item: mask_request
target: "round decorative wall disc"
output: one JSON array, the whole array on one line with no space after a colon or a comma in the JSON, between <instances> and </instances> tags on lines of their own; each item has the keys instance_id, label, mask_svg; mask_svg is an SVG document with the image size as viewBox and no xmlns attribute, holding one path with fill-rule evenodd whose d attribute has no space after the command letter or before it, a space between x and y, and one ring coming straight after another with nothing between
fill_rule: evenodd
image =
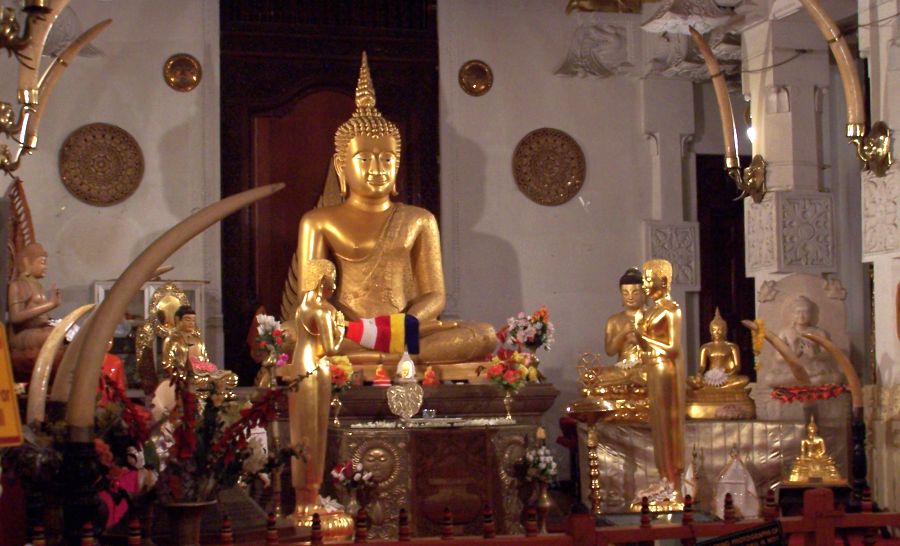
<instances>
[{"instance_id":1,"label":"round decorative wall disc","mask_svg":"<svg viewBox=\"0 0 900 546\"><path fill-rule=\"evenodd\" d=\"M72 133L66 138L60 151L59 162L60 175L65 186L77 198L89 204L104 206L115 204L128 198L139 186L144 170L144 161L141 150L136 140L125 130L114 125L103 123L94 123L83 126Z\"/></svg>"},{"instance_id":2,"label":"round decorative wall disc","mask_svg":"<svg viewBox=\"0 0 900 546\"><path fill-rule=\"evenodd\" d=\"M578 193L583 184L585 175L585 159L581 149L574 139L564 132L554 128L541 128L527 134L516 146L513 156L513 175L520 190L531 200L542 205L559 205L568 201Z\"/></svg>"},{"instance_id":3,"label":"round decorative wall disc","mask_svg":"<svg viewBox=\"0 0 900 546\"><path fill-rule=\"evenodd\" d=\"M458 77L460 87L468 94L474 96L480 96L485 94L491 89L493 81L493 76L491 68L485 62L478 60L471 60L463 64L460 69Z\"/></svg>"},{"instance_id":4,"label":"round decorative wall disc","mask_svg":"<svg viewBox=\"0 0 900 546\"><path fill-rule=\"evenodd\" d=\"M198 86L202 78L202 68L200 63L194 56L184 53L180 53L172 56L165 62L163 69L163 75L166 82L171 88L181 92L189 92Z\"/></svg>"}]
</instances>

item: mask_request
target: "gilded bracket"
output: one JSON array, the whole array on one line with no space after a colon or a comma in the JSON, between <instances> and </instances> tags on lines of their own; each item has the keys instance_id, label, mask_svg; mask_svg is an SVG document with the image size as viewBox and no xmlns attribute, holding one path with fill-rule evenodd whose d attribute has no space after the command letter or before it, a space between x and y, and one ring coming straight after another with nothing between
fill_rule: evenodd
<instances>
[{"instance_id":1,"label":"gilded bracket","mask_svg":"<svg viewBox=\"0 0 900 546\"><path fill-rule=\"evenodd\" d=\"M872 125L872 129L867 135L863 124L848 124L847 129L848 140L856 146L857 156L864 162L864 170L868 170L878 177L884 177L893 163L891 150L892 140L892 131L884 121L878 121Z\"/></svg>"},{"instance_id":2,"label":"gilded bracket","mask_svg":"<svg viewBox=\"0 0 900 546\"><path fill-rule=\"evenodd\" d=\"M766 193L766 171L767 163L761 155L757 154L753 158L749 166L745 168L741 171L739 165L733 166L726 165L726 170L729 176L734 181L741 193L735 200L740 200L750 196L755 203L760 203L763 199Z\"/></svg>"}]
</instances>

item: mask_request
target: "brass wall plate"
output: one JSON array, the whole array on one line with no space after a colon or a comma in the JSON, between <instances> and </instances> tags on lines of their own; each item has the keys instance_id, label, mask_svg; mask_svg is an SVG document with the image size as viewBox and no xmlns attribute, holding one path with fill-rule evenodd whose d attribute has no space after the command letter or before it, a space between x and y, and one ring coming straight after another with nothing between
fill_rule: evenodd
<instances>
[{"instance_id":1,"label":"brass wall plate","mask_svg":"<svg viewBox=\"0 0 900 546\"><path fill-rule=\"evenodd\" d=\"M493 82L493 76L491 68L485 63L479 60L470 60L461 66L458 77L459 84L463 91L472 96L480 96L485 94L491 89Z\"/></svg>"},{"instance_id":2,"label":"brass wall plate","mask_svg":"<svg viewBox=\"0 0 900 546\"><path fill-rule=\"evenodd\" d=\"M196 88L199 84L202 78L202 69L201 65L197 59L191 55L184 53L180 53L172 56L164 63L163 72L164 79L169 87L180 92L189 92Z\"/></svg>"}]
</instances>

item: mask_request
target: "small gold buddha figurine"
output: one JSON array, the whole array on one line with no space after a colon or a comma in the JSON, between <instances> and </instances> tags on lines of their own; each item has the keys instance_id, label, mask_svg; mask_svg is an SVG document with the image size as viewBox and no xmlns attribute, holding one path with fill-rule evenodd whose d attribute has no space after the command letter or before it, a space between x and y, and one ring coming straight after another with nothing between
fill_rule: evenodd
<instances>
[{"instance_id":1,"label":"small gold buddha figurine","mask_svg":"<svg viewBox=\"0 0 900 546\"><path fill-rule=\"evenodd\" d=\"M643 290L653 304L638 316L637 324L644 361L648 375L648 396L651 401L649 419L654 449L654 457L664 490L668 486L680 497L682 475L684 468L685 374L681 341L681 327L682 315L680 307L671 297L670 292L673 275L672 264L666 260L656 259L645 262L642 267Z\"/></svg>"},{"instance_id":2,"label":"small gold buddha figurine","mask_svg":"<svg viewBox=\"0 0 900 546\"><path fill-rule=\"evenodd\" d=\"M391 380L384 367L382 364L378 364L375 370L373 382L373 386L387 387L391 386Z\"/></svg>"},{"instance_id":3,"label":"small gold buddha figurine","mask_svg":"<svg viewBox=\"0 0 900 546\"><path fill-rule=\"evenodd\" d=\"M420 351L417 362L439 365L480 361L494 350L497 340L492 326L481 322L443 321L438 319L445 306L445 292L438 225L433 215L425 209L391 201L396 194L396 180L401 154L401 137L397 126L383 117L376 107L376 98L366 57L363 53L356 95L356 111L336 132L333 164L345 201L338 205L311 210L301 218L295 268L302 284L310 274L308 265L312 259L330 259L336 264L338 273L334 304L350 320L402 313L413 315L420 320ZM401 355L375 352L345 340L339 353L349 356L354 364L396 363Z\"/></svg>"},{"instance_id":4,"label":"small gold buddha figurine","mask_svg":"<svg viewBox=\"0 0 900 546\"><path fill-rule=\"evenodd\" d=\"M11 326L9 344L11 349L33 352L35 357L52 330L49 319L48 313L60 305L60 293L55 285L51 286L49 295L45 294L40 281L47 272L47 253L43 246L35 242L25 246L16 257L16 265L18 276L10 282L8 289L8 315Z\"/></svg>"},{"instance_id":5,"label":"small gold buddha figurine","mask_svg":"<svg viewBox=\"0 0 900 546\"><path fill-rule=\"evenodd\" d=\"M839 483L844 482L838 471L835 463L831 456L827 454L824 440L818 435L814 417L811 416L807 429L807 437L801 441L800 454L793 464L787 483Z\"/></svg>"},{"instance_id":6,"label":"small gold buddha figurine","mask_svg":"<svg viewBox=\"0 0 900 546\"><path fill-rule=\"evenodd\" d=\"M175 326L171 334L164 340L161 361L162 368L178 381L184 381L201 399L205 399L211 395L216 399L232 400L235 396L234 391L238 383L238 378L233 372L218 369L216 365L210 361L196 323L196 313L193 308L187 305L181 305L175 313Z\"/></svg>"},{"instance_id":7,"label":"small gold buddha figurine","mask_svg":"<svg viewBox=\"0 0 900 546\"><path fill-rule=\"evenodd\" d=\"M435 386L440 384L440 381L432 365L427 367L423 375L422 386Z\"/></svg>"},{"instance_id":8,"label":"small gold buddha figurine","mask_svg":"<svg viewBox=\"0 0 900 546\"><path fill-rule=\"evenodd\" d=\"M702 345L700 349L700 361L696 375L687 378L687 415L694 419L751 419L755 417L755 406L749 395L747 387L750 379L739 374L740 368L740 348L734 343L727 341L727 324L716 307L715 315L709 326L711 341Z\"/></svg>"}]
</instances>

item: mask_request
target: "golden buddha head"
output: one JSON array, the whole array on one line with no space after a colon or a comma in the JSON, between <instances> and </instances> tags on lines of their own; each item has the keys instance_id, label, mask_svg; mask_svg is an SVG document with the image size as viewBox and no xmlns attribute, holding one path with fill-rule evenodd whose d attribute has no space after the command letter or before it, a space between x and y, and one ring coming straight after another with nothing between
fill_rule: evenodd
<instances>
[{"instance_id":1,"label":"golden buddha head","mask_svg":"<svg viewBox=\"0 0 900 546\"><path fill-rule=\"evenodd\" d=\"M644 302L644 294L642 290L642 281L641 271L636 268L629 268L619 280L621 299L622 297L622 305L628 309L634 310L640 308Z\"/></svg>"},{"instance_id":2,"label":"golden buddha head","mask_svg":"<svg viewBox=\"0 0 900 546\"><path fill-rule=\"evenodd\" d=\"M669 261L662 259L653 259L644 263L642 267L643 275L643 282L642 286L645 294L652 299L655 300L668 296L671 286L673 268Z\"/></svg>"},{"instance_id":3,"label":"golden buddha head","mask_svg":"<svg viewBox=\"0 0 900 546\"><path fill-rule=\"evenodd\" d=\"M339 182L342 195L346 196L347 192L364 197L385 197L396 194L395 182L400 160L401 144L401 137L397 126L383 117L376 107L376 99L365 52L363 52L359 78L355 95L356 109L350 119L343 123L335 133L335 151L333 163Z\"/></svg>"},{"instance_id":4,"label":"golden buddha head","mask_svg":"<svg viewBox=\"0 0 900 546\"><path fill-rule=\"evenodd\" d=\"M22 249L17 257L17 267L20 274L38 279L42 278L46 275L48 254L42 245L35 242L27 245Z\"/></svg>"},{"instance_id":5,"label":"golden buddha head","mask_svg":"<svg viewBox=\"0 0 900 546\"><path fill-rule=\"evenodd\" d=\"M183 332L190 333L197 331L196 316L196 312L190 305L181 305L175 313L175 325L176 329Z\"/></svg>"},{"instance_id":6,"label":"golden buddha head","mask_svg":"<svg viewBox=\"0 0 900 546\"><path fill-rule=\"evenodd\" d=\"M808 438L812 438L817 436L817 427L814 416L811 415L809 423L807 424L807 428Z\"/></svg>"},{"instance_id":7,"label":"golden buddha head","mask_svg":"<svg viewBox=\"0 0 900 546\"><path fill-rule=\"evenodd\" d=\"M329 298L336 288L336 269L334 263L329 260L323 259L315 259L309 261L304 271L301 288L302 292L309 292L318 289L321 285L324 298Z\"/></svg>"},{"instance_id":8,"label":"golden buddha head","mask_svg":"<svg viewBox=\"0 0 900 546\"><path fill-rule=\"evenodd\" d=\"M714 317L709 325L710 334L713 341L721 341L726 338L727 330L727 324L721 316L718 306L716 308Z\"/></svg>"}]
</instances>

